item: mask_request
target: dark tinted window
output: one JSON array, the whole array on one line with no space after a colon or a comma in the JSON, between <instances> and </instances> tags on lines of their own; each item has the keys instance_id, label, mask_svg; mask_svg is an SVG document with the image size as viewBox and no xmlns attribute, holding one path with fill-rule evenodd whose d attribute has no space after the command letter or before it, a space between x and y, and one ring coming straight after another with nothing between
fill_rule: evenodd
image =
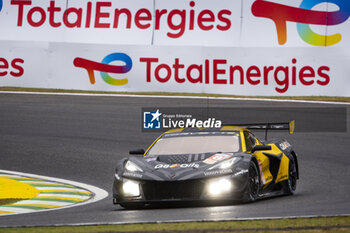
<instances>
[{"instance_id":1,"label":"dark tinted window","mask_svg":"<svg viewBox=\"0 0 350 233\"><path fill-rule=\"evenodd\" d=\"M251 151L252 149L256 144L255 136L252 134L246 131L245 130L244 134L246 146L247 151Z\"/></svg>"}]
</instances>

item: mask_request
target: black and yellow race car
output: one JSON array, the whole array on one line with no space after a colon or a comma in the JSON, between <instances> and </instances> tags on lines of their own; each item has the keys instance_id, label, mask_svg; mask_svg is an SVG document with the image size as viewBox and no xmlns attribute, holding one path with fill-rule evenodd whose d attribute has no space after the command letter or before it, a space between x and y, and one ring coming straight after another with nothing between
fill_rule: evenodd
<instances>
[{"instance_id":1,"label":"black and yellow race car","mask_svg":"<svg viewBox=\"0 0 350 233\"><path fill-rule=\"evenodd\" d=\"M134 156L121 159L117 164L113 188L113 204L119 204L125 208L138 208L150 203L180 201L230 201L234 200L253 201L266 196L286 194L293 194L296 189L297 181L299 175L297 155L290 143L284 139L260 141L249 129L254 130L262 129L266 131L273 130L289 130L292 134L294 130L294 121L289 123L253 124L236 126L226 125L219 128L185 128L169 130L157 138L146 151L142 149L130 151Z\"/></svg>"}]
</instances>

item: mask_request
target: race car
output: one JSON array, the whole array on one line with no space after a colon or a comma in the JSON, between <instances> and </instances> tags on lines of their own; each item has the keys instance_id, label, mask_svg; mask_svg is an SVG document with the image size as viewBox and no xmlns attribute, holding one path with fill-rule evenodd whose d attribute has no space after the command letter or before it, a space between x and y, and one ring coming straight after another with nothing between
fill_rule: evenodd
<instances>
[{"instance_id":1,"label":"race car","mask_svg":"<svg viewBox=\"0 0 350 233\"><path fill-rule=\"evenodd\" d=\"M145 205L159 202L188 201L243 201L247 202L274 195L290 195L295 192L299 173L297 155L290 143L284 139L267 140L263 142L256 137L249 129L254 130L264 129L266 133L270 130L289 130L291 135L294 130L294 121L287 123L278 123L235 125L225 125L220 128L182 128L169 130L157 138L146 151L142 149L130 151L131 156L121 159L117 164L113 188L113 203L118 204L125 208L141 208Z\"/></svg>"}]
</instances>

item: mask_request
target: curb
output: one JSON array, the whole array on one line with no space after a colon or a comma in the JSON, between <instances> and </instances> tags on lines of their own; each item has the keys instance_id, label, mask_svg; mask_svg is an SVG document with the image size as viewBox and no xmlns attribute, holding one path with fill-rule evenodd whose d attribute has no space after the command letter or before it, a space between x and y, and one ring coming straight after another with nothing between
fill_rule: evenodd
<instances>
[{"instance_id":1,"label":"curb","mask_svg":"<svg viewBox=\"0 0 350 233\"><path fill-rule=\"evenodd\" d=\"M17 183L17 187L26 187L28 186L36 190L32 198L24 198L25 195L21 198L14 196L6 196L7 199L22 199L14 203L0 205L0 216L35 212L53 210L77 206L95 202L103 199L108 196L107 192L96 187L85 184L72 181L24 173L0 170L0 178ZM23 195L25 192L23 189Z\"/></svg>"}]
</instances>

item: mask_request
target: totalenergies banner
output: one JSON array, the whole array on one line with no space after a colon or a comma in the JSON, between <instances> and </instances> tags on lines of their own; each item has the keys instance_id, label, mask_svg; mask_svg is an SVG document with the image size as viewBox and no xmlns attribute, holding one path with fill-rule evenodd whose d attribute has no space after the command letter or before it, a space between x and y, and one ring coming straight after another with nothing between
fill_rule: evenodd
<instances>
[{"instance_id":1,"label":"totalenergies banner","mask_svg":"<svg viewBox=\"0 0 350 233\"><path fill-rule=\"evenodd\" d=\"M53 42L32 47L32 43L22 41L15 50L0 47L8 61L7 77L0 78L0 86L14 86L105 91L124 92L162 92L213 93L237 95L259 95L266 96L277 95L308 96L313 95L350 96L350 81L349 77L350 67L339 61L350 61L350 54L339 46L325 51L318 48L254 48L192 47L183 46L103 45L56 43Z\"/></svg>"},{"instance_id":2,"label":"totalenergies banner","mask_svg":"<svg viewBox=\"0 0 350 233\"><path fill-rule=\"evenodd\" d=\"M348 20L350 12L350 2L346 0L226 0L215 1L211 0L115 0L111 1L97 0L0 0L2 9L0 13L0 40L19 40L86 43L121 44L166 45L223 46L244 46L251 47L270 46L290 46L294 47L307 46L348 46L350 42L350 24Z\"/></svg>"},{"instance_id":3,"label":"totalenergies banner","mask_svg":"<svg viewBox=\"0 0 350 233\"><path fill-rule=\"evenodd\" d=\"M349 66L350 58L350 1L346 0L243 0L222 0L218 1L206 0L189 1L151 0L117 0L113 1L59 0L0 0L0 86L9 86L123 92L145 92L210 93L238 95L256 95L269 96L274 95L297 96L323 95L334 96L350 96Z\"/></svg>"}]
</instances>

